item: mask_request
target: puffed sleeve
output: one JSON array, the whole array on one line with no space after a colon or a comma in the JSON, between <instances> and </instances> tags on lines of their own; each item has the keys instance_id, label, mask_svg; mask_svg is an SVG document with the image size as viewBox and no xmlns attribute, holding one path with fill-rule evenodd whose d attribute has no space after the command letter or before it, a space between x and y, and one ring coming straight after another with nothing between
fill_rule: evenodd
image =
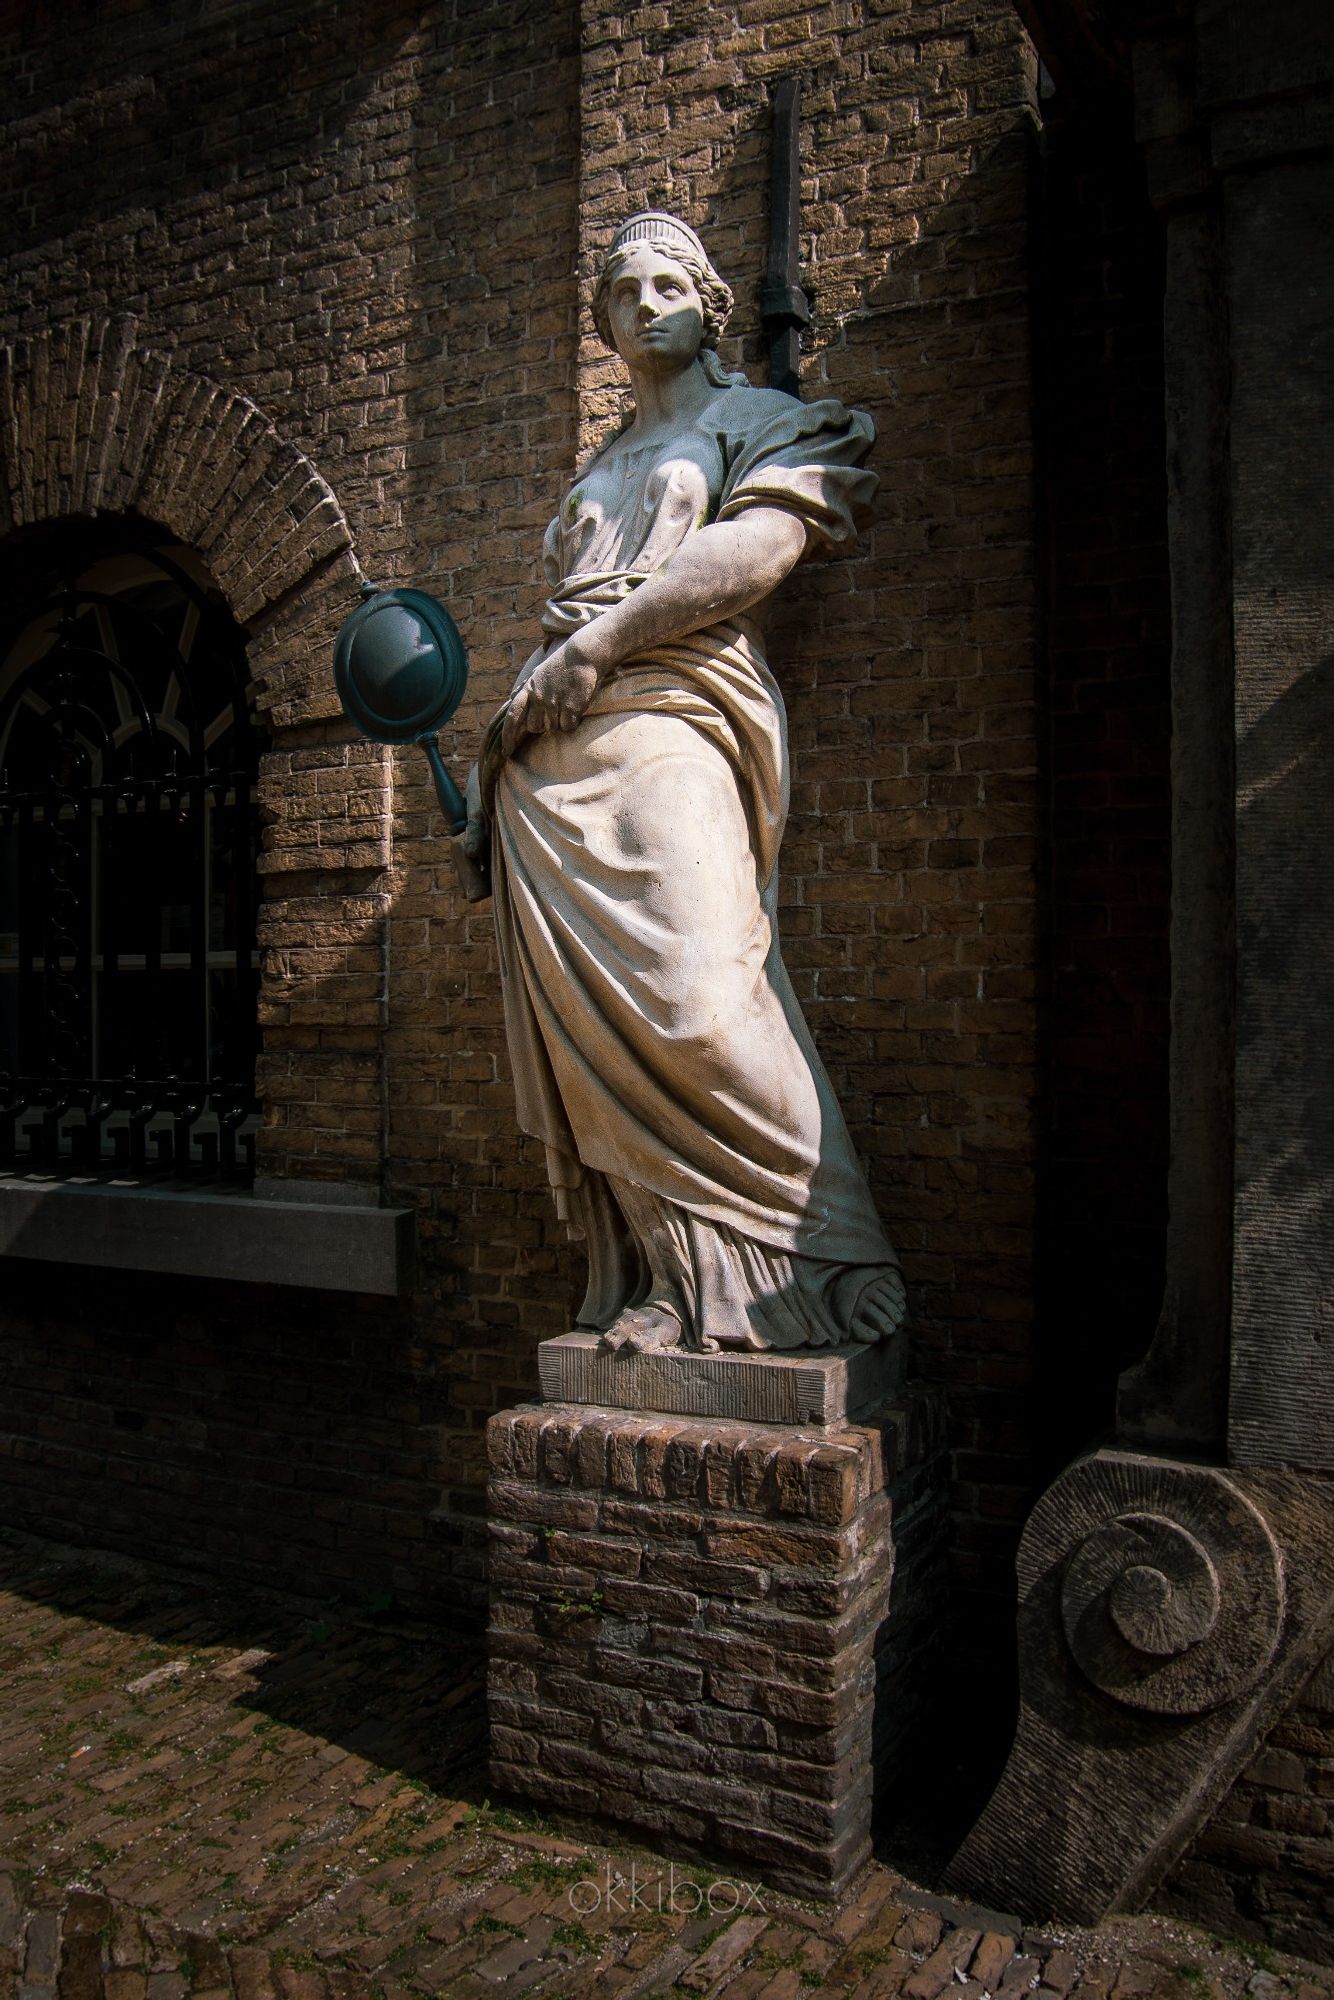
<instances>
[{"instance_id":1,"label":"puffed sleeve","mask_svg":"<svg viewBox=\"0 0 1334 2000\"><path fill-rule=\"evenodd\" d=\"M798 515L807 527L809 549L842 547L851 542L877 488L876 476L862 467L876 436L872 418L831 399L804 404L775 391L743 389L721 399L725 433L721 439L727 472L715 520L726 520L755 505L779 506Z\"/></svg>"}]
</instances>

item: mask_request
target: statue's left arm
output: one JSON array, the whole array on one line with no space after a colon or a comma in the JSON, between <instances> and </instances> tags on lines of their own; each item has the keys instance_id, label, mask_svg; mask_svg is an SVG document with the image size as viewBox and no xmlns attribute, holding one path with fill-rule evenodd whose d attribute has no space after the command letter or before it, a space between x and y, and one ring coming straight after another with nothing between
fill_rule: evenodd
<instances>
[{"instance_id":1,"label":"statue's left arm","mask_svg":"<svg viewBox=\"0 0 1334 2000\"><path fill-rule=\"evenodd\" d=\"M692 533L665 565L621 601L573 634L545 658L511 700L502 735L502 753L509 755L526 734L575 727L601 681L625 660L752 609L774 591L806 552L808 529L798 515L780 506L752 505L739 514Z\"/></svg>"}]
</instances>

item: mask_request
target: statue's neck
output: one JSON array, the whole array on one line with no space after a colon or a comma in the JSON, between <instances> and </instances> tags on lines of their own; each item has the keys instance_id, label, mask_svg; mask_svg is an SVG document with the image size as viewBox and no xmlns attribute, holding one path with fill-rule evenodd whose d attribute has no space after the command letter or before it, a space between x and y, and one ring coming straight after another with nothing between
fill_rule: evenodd
<instances>
[{"instance_id":1,"label":"statue's neck","mask_svg":"<svg viewBox=\"0 0 1334 2000\"><path fill-rule=\"evenodd\" d=\"M718 392L697 359L687 368L669 375L644 374L632 369L631 378L635 410L631 435L649 438L658 433L665 435L688 427Z\"/></svg>"}]
</instances>

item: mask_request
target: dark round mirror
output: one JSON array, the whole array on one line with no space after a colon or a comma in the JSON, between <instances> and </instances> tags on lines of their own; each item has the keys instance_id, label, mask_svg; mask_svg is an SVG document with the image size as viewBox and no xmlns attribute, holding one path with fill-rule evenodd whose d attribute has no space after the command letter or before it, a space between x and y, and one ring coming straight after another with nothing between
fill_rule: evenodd
<instances>
[{"instance_id":1,"label":"dark round mirror","mask_svg":"<svg viewBox=\"0 0 1334 2000\"><path fill-rule=\"evenodd\" d=\"M431 738L457 710L467 685L467 656L459 631L446 608L426 592L408 588L375 591L349 616L340 629L334 651L334 677L344 712L364 735L384 743L407 743Z\"/></svg>"}]
</instances>

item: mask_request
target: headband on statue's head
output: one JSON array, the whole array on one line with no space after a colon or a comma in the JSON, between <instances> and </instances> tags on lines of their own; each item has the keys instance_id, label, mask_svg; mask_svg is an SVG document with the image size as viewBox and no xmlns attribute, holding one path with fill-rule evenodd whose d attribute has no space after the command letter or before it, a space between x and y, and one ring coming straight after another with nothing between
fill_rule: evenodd
<instances>
[{"instance_id":1,"label":"headband on statue's head","mask_svg":"<svg viewBox=\"0 0 1334 2000\"><path fill-rule=\"evenodd\" d=\"M629 218L615 233L607 254L608 258L637 242L652 242L661 247L685 252L708 268L713 268L701 242L691 227L663 211L643 211Z\"/></svg>"},{"instance_id":2,"label":"headband on statue's head","mask_svg":"<svg viewBox=\"0 0 1334 2000\"><path fill-rule=\"evenodd\" d=\"M706 372L712 364L719 371L722 365L708 361L728 321L733 305L733 294L713 266L697 234L686 224L664 211L641 211L632 216L616 231L603 258L592 302L593 317L600 337L609 348L616 349L609 318L609 294L614 271L619 268L619 258L639 244L652 244L662 253L683 263L693 274L702 307L702 347ZM717 373L719 383L744 383L744 376L733 377L724 371Z\"/></svg>"}]
</instances>

